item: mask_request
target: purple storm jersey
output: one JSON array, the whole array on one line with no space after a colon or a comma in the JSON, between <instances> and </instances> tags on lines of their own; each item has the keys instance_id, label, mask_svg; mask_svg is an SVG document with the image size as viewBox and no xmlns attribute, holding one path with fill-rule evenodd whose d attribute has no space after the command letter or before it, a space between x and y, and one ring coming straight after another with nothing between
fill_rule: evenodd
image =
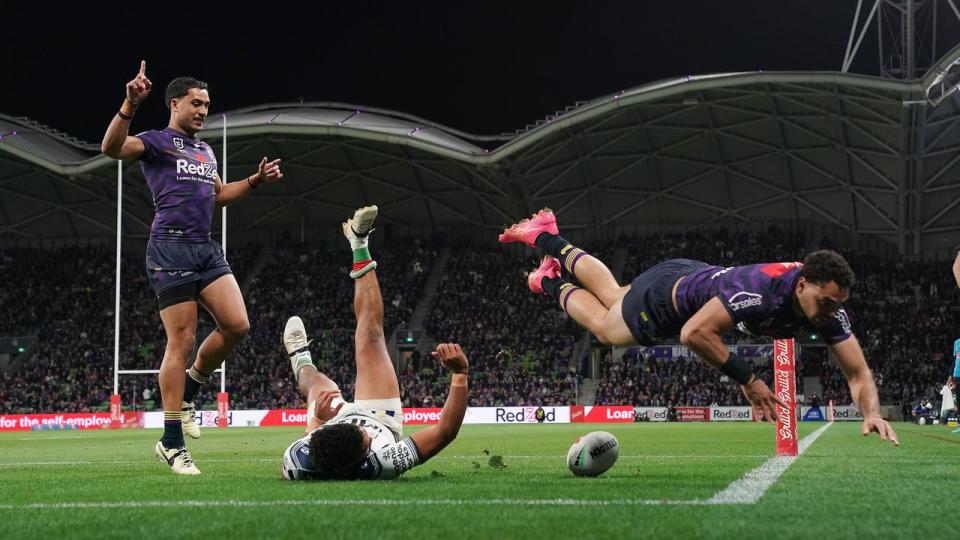
<instances>
[{"instance_id":1,"label":"purple storm jersey","mask_svg":"<svg viewBox=\"0 0 960 540\"><path fill-rule=\"evenodd\" d=\"M211 148L204 142L167 128L161 131L148 131L136 135L144 143L144 152L140 159L141 167L153 197L155 214L151 230L151 239L179 242L204 242L209 240L215 202L215 182L214 177L217 172L217 161Z\"/></svg>"},{"instance_id":2,"label":"purple storm jersey","mask_svg":"<svg viewBox=\"0 0 960 540\"><path fill-rule=\"evenodd\" d=\"M841 308L830 323L822 327L814 327L805 316L793 313L793 293L803 265L798 262L785 262L732 267L709 266L685 276L677 288L676 298L680 316L686 321L713 297L719 298L739 330L751 335L762 335L778 338L794 337L802 331L820 334L828 345L836 345L852 335L848 314Z\"/></svg>"}]
</instances>

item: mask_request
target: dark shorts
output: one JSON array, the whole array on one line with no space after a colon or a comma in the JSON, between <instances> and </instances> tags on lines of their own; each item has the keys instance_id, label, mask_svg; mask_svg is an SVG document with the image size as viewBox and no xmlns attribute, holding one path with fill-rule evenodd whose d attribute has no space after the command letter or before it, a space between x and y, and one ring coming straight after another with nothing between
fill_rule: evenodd
<instances>
[{"instance_id":1,"label":"dark shorts","mask_svg":"<svg viewBox=\"0 0 960 540\"><path fill-rule=\"evenodd\" d=\"M212 240L200 243L173 242L149 239L146 252L146 267L148 280L157 296L161 310L168 306L187 301L195 301L205 287L220 277L232 272L219 243Z\"/></svg>"},{"instance_id":2,"label":"dark shorts","mask_svg":"<svg viewBox=\"0 0 960 540\"><path fill-rule=\"evenodd\" d=\"M702 262L685 259L672 259L656 265L637 276L622 301L622 316L636 342L641 345L652 345L658 340L678 335L684 321L679 316L673 306L672 295L673 286L679 278L709 265Z\"/></svg>"}]
</instances>

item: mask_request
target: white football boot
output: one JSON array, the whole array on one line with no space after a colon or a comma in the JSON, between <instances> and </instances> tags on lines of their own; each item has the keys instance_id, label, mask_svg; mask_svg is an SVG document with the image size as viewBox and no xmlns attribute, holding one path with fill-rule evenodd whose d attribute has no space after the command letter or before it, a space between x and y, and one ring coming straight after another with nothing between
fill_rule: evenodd
<instances>
[{"instance_id":1,"label":"white football boot","mask_svg":"<svg viewBox=\"0 0 960 540\"><path fill-rule=\"evenodd\" d=\"M194 439L199 439L201 435L200 425L197 421L197 415L194 403L182 401L181 405L182 425L182 429L184 434L189 436Z\"/></svg>"},{"instance_id":2,"label":"white football boot","mask_svg":"<svg viewBox=\"0 0 960 540\"><path fill-rule=\"evenodd\" d=\"M378 207L372 204L371 206L363 207L356 210L354 216L342 224L344 236L347 238L356 257L357 250L366 248L369 234L374 230L373 225L378 213ZM350 275L354 279L359 278L377 267L377 262L372 260L358 261L356 258Z\"/></svg>"},{"instance_id":3,"label":"white football boot","mask_svg":"<svg viewBox=\"0 0 960 540\"><path fill-rule=\"evenodd\" d=\"M182 475L198 475L202 473L195 465L189 452L186 448L174 448L168 449L164 447L162 441L158 441L155 448L155 452L159 459L166 462L174 473Z\"/></svg>"},{"instance_id":4,"label":"white football boot","mask_svg":"<svg viewBox=\"0 0 960 540\"><path fill-rule=\"evenodd\" d=\"M282 337L282 341L291 362L291 366L296 379L299 380L299 373L302 368L308 366L314 366L309 349L310 342L307 338L305 327L302 320L299 316L292 316L287 321Z\"/></svg>"}]
</instances>

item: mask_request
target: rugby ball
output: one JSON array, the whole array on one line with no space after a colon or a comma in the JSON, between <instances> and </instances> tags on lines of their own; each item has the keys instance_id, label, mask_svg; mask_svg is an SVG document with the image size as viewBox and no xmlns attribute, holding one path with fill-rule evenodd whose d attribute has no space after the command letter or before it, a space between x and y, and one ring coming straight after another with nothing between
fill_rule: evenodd
<instances>
[{"instance_id":1,"label":"rugby ball","mask_svg":"<svg viewBox=\"0 0 960 540\"><path fill-rule=\"evenodd\" d=\"M602 431L595 431L579 437L569 449L567 457L567 464L572 473L577 476L598 476L611 468L617 460L619 455L619 443L615 436L610 433Z\"/></svg>"}]
</instances>

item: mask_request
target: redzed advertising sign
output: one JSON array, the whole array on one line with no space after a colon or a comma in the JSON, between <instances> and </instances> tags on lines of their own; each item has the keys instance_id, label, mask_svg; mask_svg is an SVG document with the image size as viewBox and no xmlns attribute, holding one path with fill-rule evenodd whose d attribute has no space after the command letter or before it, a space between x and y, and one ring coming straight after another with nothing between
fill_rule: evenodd
<instances>
[{"instance_id":1,"label":"redzed advertising sign","mask_svg":"<svg viewBox=\"0 0 960 540\"><path fill-rule=\"evenodd\" d=\"M776 446L776 455L781 456L798 456L798 446L796 426L795 369L795 344L793 339L779 339L774 341L773 365L774 369L774 392L787 406L777 405Z\"/></svg>"},{"instance_id":2,"label":"redzed advertising sign","mask_svg":"<svg viewBox=\"0 0 960 540\"><path fill-rule=\"evenodd\" d=\"M676 407L677 417L678 421L690 422L710 421L710 407Z\"/></svg>"}]
</instances>

